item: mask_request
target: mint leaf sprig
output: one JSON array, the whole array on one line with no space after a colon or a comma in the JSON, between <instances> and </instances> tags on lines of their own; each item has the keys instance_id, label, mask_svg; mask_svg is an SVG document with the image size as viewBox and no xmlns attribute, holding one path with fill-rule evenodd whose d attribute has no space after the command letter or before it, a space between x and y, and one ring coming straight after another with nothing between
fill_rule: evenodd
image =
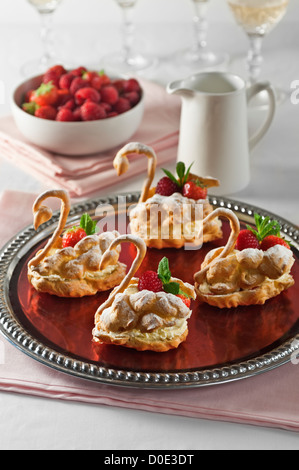
<instances>
[{"instance_id":1,"label":"mint leaf sprig","mask_svg":"<svg viewBox=\"0 0 299 470\"><path fill-rule=\"evenodd\" d=\"M83 228L85 231L87 235L92 235L96 233L96 229L97 221L92 220L89 214L86 213L82 215L80 221L80 228Z\"/></svg>"},{"instance_id":2,"label":"mint leaf sprig","mask_svg":"<svg viewBox=\"0 0 299 470\"><path fill-rule=\"evenodd\" d=\"M190 297L180 288L180 284L177 282L171 281L171 274L169 266L169 262L167 258L163 257L158 266L158 276L161 281L163 285L163 290L168 293L170 293L176 295L183 295L188 298Z\"/></svg>"},{"instance_id":3,"label":"mint leaf sprig","mask_svg":"<svg viewBox=\"0 0 299 470\"><path fill-rule=\"evenodd\" d=\"M275 236L280 238L284 240L290 246L292 246L291 243L281 236L281 227L278 221L274 220L271 220L269 216L264 217L256 213L255 212L254 217L256 228L255 229L248 225L245 227L250 230L256 237L260 243L268 236Z\"/></svg>"},{"instance_id":4,"label":"mint leaf sprig","mask_svg":"<svg viewBox=\"0 0 299 470\"><path fill-rule=\"evenodd\" d=\"M187 182L190 171L193 164L193 163L189 166L187 170L185 164L182 162L178 162L176 166L176 169L177 177L170 172L169 170L162 168L163 172L175 183L179 186L181 190L186 182Z\"/></svg>"}]
</instances>

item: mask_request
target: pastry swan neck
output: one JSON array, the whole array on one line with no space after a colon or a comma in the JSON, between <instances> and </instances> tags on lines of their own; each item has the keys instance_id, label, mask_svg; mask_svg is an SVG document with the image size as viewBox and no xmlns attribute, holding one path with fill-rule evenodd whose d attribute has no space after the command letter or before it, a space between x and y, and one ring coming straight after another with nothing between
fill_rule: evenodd
<instances>
[{"instance_id":1,"label":"pastry swan neck","mask_svg":"<svg viewBox=\"0 0 299 470\"><path fill-rule=\"evenodd\" d=\"M64 229L66 224L70 209L70 200L69 196L67 192L63 190L48 190L41 194L35 201L33 207L34 223L34 227L36 231L41 224L50 220L53 214L50 208L42 204L45 200L51 197L57 198L61 200L60 216L57 227L50 238L45 246L29 263L30 267L36 266L47 256L50 251L55 245Z\"/></svg>"}]
</instances>

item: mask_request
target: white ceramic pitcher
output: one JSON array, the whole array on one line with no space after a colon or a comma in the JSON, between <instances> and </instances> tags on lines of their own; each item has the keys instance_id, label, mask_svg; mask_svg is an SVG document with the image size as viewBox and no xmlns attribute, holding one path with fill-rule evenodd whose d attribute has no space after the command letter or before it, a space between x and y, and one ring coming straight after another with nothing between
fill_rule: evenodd
<instances>
[{"instance_id":1,"label":"white ceramic pitcher","mask_svg":"<svg viewBox=\"0 0 299 470\"><path fill-rule=\"evenodd\" d=\"M248 89L242 78L235 75L221 72L207 72L195 74L182 80L170 83L167 87L168 93L175 93L181 96L182 102L179 143L177 159L184 162L188 167L193 161L192 173L204 176L210 176L220 179L220 188L213 188L213 194L228 194L236 192L246 187L250 180L250 151L266 133L272 123L275 112L275 92L269 83L257 83ZM265 121L252 137L248 136L248 101L262 91L267 92L269 97L269 107Z\"/></svg>"}]
</instances>

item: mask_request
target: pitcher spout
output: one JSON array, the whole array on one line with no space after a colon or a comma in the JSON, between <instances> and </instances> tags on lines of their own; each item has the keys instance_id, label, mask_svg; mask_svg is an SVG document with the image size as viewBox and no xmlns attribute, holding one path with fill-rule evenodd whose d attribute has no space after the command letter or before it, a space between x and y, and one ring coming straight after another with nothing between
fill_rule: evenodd
<instances>
[{"instance_id":1,"label":"pitcher spout","mask_svg":"<svg viewBox=\"0 0 299 470\"><path fill-rule=\"evenodd\" d=\"M176 94L182 97L187 97L193 96L194 92L194 91L189 88L186 88L184 85L184 81L180 80L177 80L172 82L167 85L166 90L169 94Z\"/></svg>"}]
</instances>

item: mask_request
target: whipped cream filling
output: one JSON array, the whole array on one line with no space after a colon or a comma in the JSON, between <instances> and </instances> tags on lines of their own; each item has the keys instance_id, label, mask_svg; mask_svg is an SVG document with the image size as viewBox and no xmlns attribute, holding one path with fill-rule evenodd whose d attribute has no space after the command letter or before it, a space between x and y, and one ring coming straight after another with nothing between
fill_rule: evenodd
<instances>
[{"instance_id":1,"label":"whipped cream filling","mask_svg":"<svg viewBox=\"0 0 299 470\"><path fill-rule=\"evenodd\" d=\"M100 271L86 271L80 281L85 280L90 280L88 281L104 279L106 278L115 272L119 266L119 262L118 264L108 266L104 269ZM43 275L42 277L46 280L53 282L70 282L76 280L73 278L69 278L63 277L58 274L50 274L48 275ZM38 273L35 271L31 271L32 276L38 276Z\"/></svg>"},{"instance_id":2,"label":"whipped cream filling","mask_svg":"<svg viewBox=\"0 0 299 470\"><path fill-rule=\"evenodd\" d=\"M175 193L170 196L164 196L156 194L144 202L138 204L131 209L130 214L130 224L133 230L139 234L142 238L150 239L156 239L160 238L165 239L181 239L183 237L187 239L191 239L199 236L200 230L202 225L202 221L210 210L208 199L204 199L196 200L185 197L180 193Z\"/></svg>"}]
</instances>

